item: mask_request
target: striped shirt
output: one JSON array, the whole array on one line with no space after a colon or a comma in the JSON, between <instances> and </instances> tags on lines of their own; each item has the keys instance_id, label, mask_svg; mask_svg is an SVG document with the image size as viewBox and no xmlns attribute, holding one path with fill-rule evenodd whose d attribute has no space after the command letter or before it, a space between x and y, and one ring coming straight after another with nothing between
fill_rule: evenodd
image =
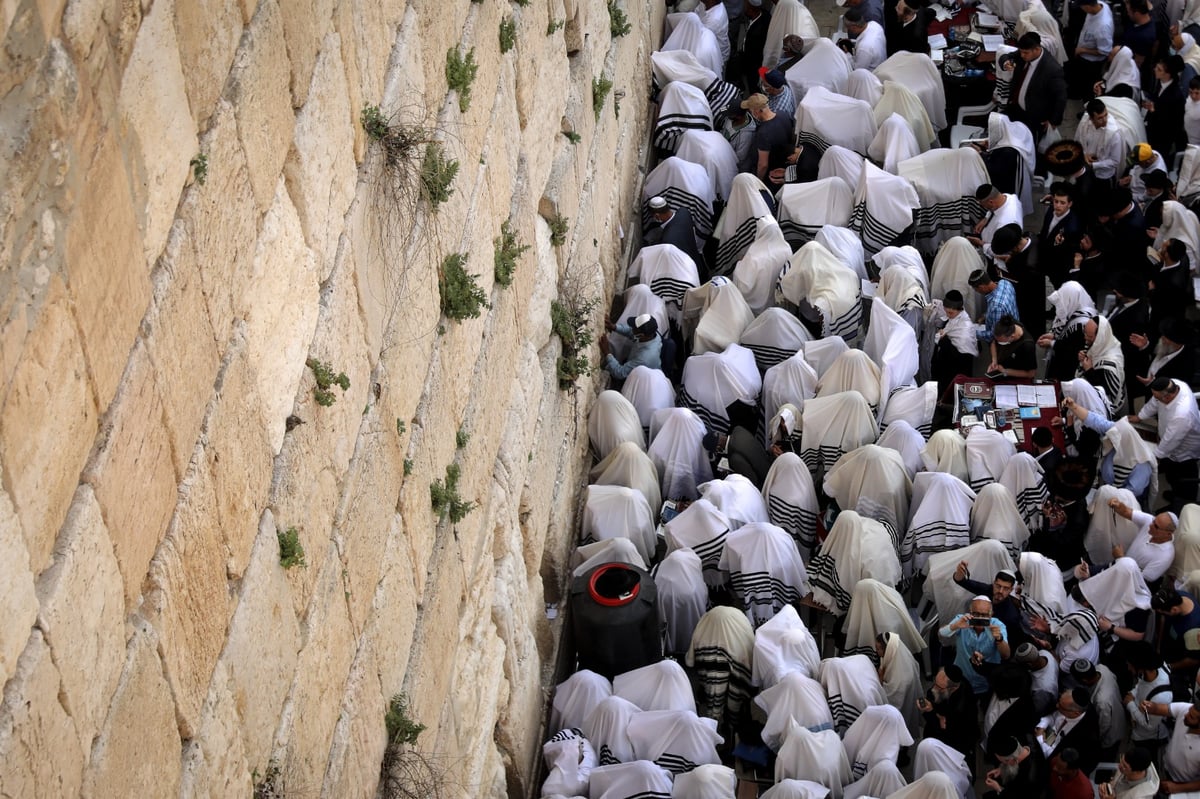
<instances>
[{"instance_id":1,"label":"striped shirt","mask_svg":"<svg viewBox=\"0 0 1200 799\"><path fill-rule=\"evenodd\" d=\"M986 312L983 324L985 328L977 332L978 339L990 342L993 338L993 330L996 324L1003 316L1007 315L1019 321L1019 316L1013 284L1009 280L1001 279L997 282L995 289L986 296Z\"/></svg>"}]
</instances>

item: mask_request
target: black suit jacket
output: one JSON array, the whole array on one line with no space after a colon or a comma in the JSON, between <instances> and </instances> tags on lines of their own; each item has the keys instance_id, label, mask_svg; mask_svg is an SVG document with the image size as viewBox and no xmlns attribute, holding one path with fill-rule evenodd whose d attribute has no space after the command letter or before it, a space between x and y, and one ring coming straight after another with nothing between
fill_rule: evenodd
<instances>
[{"instance_id":1,"label":"black suit jacket","mask_svg":"<svg viewBox=\"0 0 1200 799\"><path fill-rule=\"evenodd\" d=\"M1038 263L1042 270L1056 288L1067 279L1066 275L1073 263L1073 257L1078 248L1079 241L1084 232L1084 224L1080 215L1073 206L1064 219L1050 232L1049 226L1053 216L1052 208L1047 210L1043 220L1037 243Z\"/></svg>"},{"instance_id":2,"label":"black suit jacket","mask_svg":"<svg viewBox=\"0 0 1200 799\"><path fill-rule=\"evenodd\" d=\"M1145 335L1153 341L1156 332L1151 326L1149 303L1143 299L1109 316L1109 320L1112 331L1120 346L1125 357L1126 375L1126 386L1129 391L1144 395L1141 384L1134 380L1134 376L1144 376L1149 363L1151 349L1139 350L1130 343L1130 336L1135 333Z\"/></svg>"},{"instance_id":3,"label":"black suit jacket","mask_svg":"<svg viewBox=\"0 0 1200 799\"><path fill-rule=\"evenodd\" d=\"M1049 759L1066 748L1074 748L1080 755L1079 768L1086 774L1090 774L1099 761L1100 737L1099 733L1098 716L1090 708L1075 726L1066 734L1061 736L1054 742L1054 746Z\"/></svg>"},{"instance_id":4,"label":"black suit jacket","mask_svg":"<svg viewBox=\"0 0 1200 799\"><path fill-rule=\"evenodd\" d=\"M1018 59L1012 82L1012 91L1009 98L1010 107L1018 108L1018 114L1030 128L1036 139L1040 139L1042 132L1042 123L1047 122L1056 127L1062 124L1067 97L1067 89L1063 69L1054 58L1044 51L1032 73L1026 76L1029 66L1024 60ZM1023 80L1028 82L1028 87L1025 91L1025 109L1019 109L1018 99Z\"/></svg>"},{"instance_id":5,"label":"black suit jacket","mask_svg":"<svg viewBox=\"0 0 1200 799\"><path fill-rule=\"evenodd\" d=\"M916 10L916 16L909 24L897 23L890 27L887 33L887 51L890 56L899 51L905 51L929 54L930 50L928 38L928 30L932 13L928 8L921 8ZM884 5L895 7L891 2Z\"/></svg>"}]
</instances>

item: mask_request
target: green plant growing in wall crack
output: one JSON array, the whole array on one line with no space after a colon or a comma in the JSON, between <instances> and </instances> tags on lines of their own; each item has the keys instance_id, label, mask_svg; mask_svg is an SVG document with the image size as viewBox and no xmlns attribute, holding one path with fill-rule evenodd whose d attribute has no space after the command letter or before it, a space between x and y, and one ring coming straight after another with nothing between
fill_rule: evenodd
<instances>
[{"instance_id":1,"label":"green plant growing in wall crack","mask_svg":"<svg viewBox=\"0 0 1200 799\"><path fill-rule=\"evenodd\" d=\"M559 247L565 244L569 227L569 219L557 213L554 216L547 220L551 231L551 242L552 246Z\"/></svg>"},{"instance_id":2,"label":"green plant growing in wall crack","mask_svg":"<svg viewBox=\"0 0 1200 799\"><path fill-rule=\"evenodd\" d=\"M593 107L595 117L598 120L607 97L613 87L613 83L605 76L601 76L593 79L592 87Z\"/></svg>"},{"instance_id":3,"label":"green plant growing in wall crack","mask_svg":"<svg viewBox=\"0 0 1200 799\"><path fill-rule=\"evenodd\" d=\"M344 393L350 386L350 380L344 372L335 373L330 365L315 358L308 358L305 365L313 372L316 385L313 390L313 397L317 404L326 407L333 405L336 401L336 396L331 389L335 385L340 387Z\"/></svg>"},{"instance_id":4,"label":"green plant growing in wall crack","mask_svg":"<svg viewBox=\"0 0 1200 799\"><path fill-rule=\"evenodd\" d=\"M483 308L490 308L485 292L477 283L477 276L466 272L467 255L463 253L456 253L448 256L443 260L439 278L439 288L442 314L452 319L459 320L479 317Z\"/></svg>"},{"instance_id":5,"label":"green plant growing in wall crack","mask_svg":"<svg viewBox=\"0 0 1200 799\"><path fill-rule=\"evenodd\" d=\"M201 186L205 185L207 179L208 163L208 156L204 153L198 153L189 162L195 182Z\"/></svg>"},{"instance_id":6,"label":"green plant growing in wall crack","mask_svg":"<svg viewBox=\"0 0 1200 799\"><path fill-rule=\"evenodd\" d=\"M452 463L446 466L445 479L435 479L430 486L431 507L437 512L440 521L448 517L453 524L460 521L476 507L475 503L462 499L459 493L458 484L461 474L460 466Z\"/></svg>"},{"instance_id":7,"label":"green plant growing in wall crack","mask_svg":"<svg viewBox=\"0 0 1200 799\"><path fill-rule=\"evenodd\" d=\"M425 730L426 726L413 720L410 715L409 704L407 695L403 693L397 693L391 699L384 719L389 745L410 745L415 743L419 735Z\"/></svg>"},{"instance_id":8,"label":"green plant growing in wall crack","mask_svg":"<svg viewBox=\"0 0 1200 799\"><path fill-rule=\"evenodd\" d=\"M448 87L458 93L458 101L460 112L464 113L469 109L471 86L477 74L478 66L474 59L474 48L470 49L464 57L459 51L457 47L452 47L447 52L445 71Z\"/></svg>"},{"instance_id":9,"label":"green plant growing in wall crack","mask_svg":"<svg viewBox=\"0 0 1200 799\"><path fill-rule=\"evenodd\" d=\"M516 24L513 16L507 16L500 22L498 34L501 54L506 53L513 49L516 43Z\"/></svg>"},{"instance_id":10,"label":"green plant growing in wall crack","mask_svg":"<svg viewBox=\"0 0 1200 799\"><path fill-rule=\"evenodd\" d=\"M613 38L617 38L626 35L631 32L632 26L625 13L621 8L617 0L608 0L607 5L610 18L610 32Z\"/></svg>"},{"instance_id":11,"label":"green plant growing in wall crack","mask_svg":"<svg viewBox=\"0 0 1200 799\"><path fill-rule=\"evenodd\" d=\"M277 538L280 554L280 565L285 569L290 569L296 566L306 567L305 553L299 538L298 530L293 526L285 531L281 530L277 531Z\"/></svg>"},{"instance_id":12,"label":"green plant growing in wall crack","mask_svg":"<svg viewBox=\"0 0 1200 799\"><path fill-rule=\"evenodd\" d=\"M584 299L573 296L566 296L551 302L551 331L561 340L561 351L557 364L557 374L561 390L571 388L579 378L590 373L592 367L585 351L591 344L594 338L591 329L591 316L598 303L596 299Z\"/></svg>"},{"instance_id":13,"label":"green plant growing in wall crack","mask_svg":"<svg viewBox=\"0 0 1200 799\"><path fill-rule=\"evenodd\" d=\"M453 192L453 184L459 169L459 161L447 158L441 144L437 141L428 143L420 172L420 179L422 194L433 210L449 199Z\"/></svg>"},{"instance_id":14,"label":"green plant growing in wall crack","mask_svg":"<svg viewBox=\"0 0 1200 799\"><path fill-rule=\"evenodd\" d=\"M500 236L494 239L494 277L496 284L506 288L512 284L514 275L518 260L524 252L530 249L530 245L520 244L507 219L502 223Z\"/></svg>"}]
</instances>

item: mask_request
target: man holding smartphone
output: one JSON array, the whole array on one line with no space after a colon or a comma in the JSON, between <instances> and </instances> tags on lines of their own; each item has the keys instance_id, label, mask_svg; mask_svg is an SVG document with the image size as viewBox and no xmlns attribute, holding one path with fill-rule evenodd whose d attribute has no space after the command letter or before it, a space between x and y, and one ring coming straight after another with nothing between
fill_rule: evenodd
<instances>
[{"instance_id":1,"label":"man holding smartphone","mask_svg":"<svg viewBox=\"0 0 1200 799\"><path fill-rule=\"evenodd\" d=\"M976 697L986 697L989 691L987 674L1003 660L1007 660L1011 654L1007 639L1007 630L1005 624L992 616L992 601L987 597L979 594L971 602L969 612L957 616L949 623L938 630L939 637L945 645L955 647L955 663L962 671Z\"/></svg>"}]
</instances>

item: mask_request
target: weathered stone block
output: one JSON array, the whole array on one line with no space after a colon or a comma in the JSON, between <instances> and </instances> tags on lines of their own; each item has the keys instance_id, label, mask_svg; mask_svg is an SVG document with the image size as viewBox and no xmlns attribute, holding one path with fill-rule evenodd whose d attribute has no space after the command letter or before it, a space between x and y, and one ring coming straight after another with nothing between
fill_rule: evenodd
<instances>
[{"instance_id":1,"label":"weathered stone block","mask_svg":"<svg viewBox=\"0 0 1200 799\"><path fill-rule=\"evenodd\" d=\"M174 27L179 46L179 54L190 108L197 128L204 129L222 91L242 34L242 26L237 24L242 12L238 0L189 0L174 3Z\"/></svg>"},{"instance_id":2,"label":"weathered stone block","mask_svg":"<svg viewBox=\"0 0 1200 799\"><path fill-rule=\"evenodd\" d=\"M137 343L105 429L101 432L96 453L84 476L85 480L94 487L123 577L126 607L132 609L140 596L146 569L165 532L176 503L177 493L169 436L162 422L162 406L152 367L143 344Z\"/></svg>"},{"instance_id":3,"label":"weathered stone block","mask_svg":"<svg viewBox=\"0 0 1200 799\"><path fill-rule=\"evenodd\" d=\"M329 769L325 772L321 795L330 799L357 797L368 799L376 795L380 764L383 756L387 737L383 720L388 700L381 692L376 655L369 643L360 638L357 652L351 668L341 706L341 714L335 727L329 758Z\"/></svg>"},{"instance_id":4,"label":"weathered stone block","mask_svg":"<svg viewBox=\"0 0 1200 799\"><path fill-rule=\"evenodd\" d=\"M78 795L81 787L87 750L81 748L79 737L72 720L60 702L61 681L41 632L34 629L11 681L6 684L5 701L0 708L0 783L8 796L51 799Z\"/></svg>"},{"instance_id":5,"label":"weathered stone block","mask_svg":"<svg viewBox=\"0 0 1200 799\"><path fill-rule=\"evenodd\" d=\"M407 667L407 656L395 656L391 653L408 653L412 642L418 615L420 598L414 588L412 564L408 556L409 550L404 541L404 524L399 514L395 514L392 518L380 581L375 592L365 634L376 652L388 654L378 658L379 677L384 696L389 697L401 690Z\"/></svg>"},{"instance_id":6,"label":"weathered stone block","mask_svg":"<svg viewBox=\"0 0 1200 799\"><path fill-rule=\"evenodd\" d=\"M228 669L223 664L215 671L209 693L204 704L200 726L195 736L184 749L182 782L180 793L181 799L206 799L210 797L249 796L253 789L251 774L255 769L261 774L267 770L267 763L252 765L247 762L241 738L239 718L235 700L231 690Z\"/></svg>"},{"instance_id":7,"label":"weathered stone block","mask_svg":"<svg viewBox=\"0 0 1200 799\"><path fill-rule=\"evenodd\" d=\"M279 4L287 42L287 52L291 67L290 83L292 103L298 109L306 103L319 53L332 24L334 0L281 0Z\"/></svg>"},{"instance_id":8,"label":"weathered stone block","mask_svg":"<svg viewBox=\"0 0 1200 799\"><path fill-rule=\"evenodd\" d=\"M7 682L17 668L17 660L29 639L29 631L36 617L38 607L33 575L30 569L28 552L23 535L19 535L20 523L7 493L0 488L0 536L0 581L6 588L0 595L0 650L0 684ZM0 471L0 487L3 484L3 475Z\"/></svg>"},{"instance_id":9,"label":"weathered stone block","mask_svg":"<svg viewBox=\"0 0 1200 799\"><path fill-rule=\"evenodd\" d=\"M46 567L96 431L97 414L88 380L88 368L61 285L57 284L56 296L46 305L29 336L0 412L0 454L29 555L29 565L35 575Z\"/></svg>"},{"instance_id":10,"label":"weathered stone block","mask_svg":"<svg viewBox=\"0 0 1200 799\"><path fill-rule=\"evenodd\" d=\"M99 732L121 674L125 648L124 605L121 576L99 505L91 487L84 484L78 488L51 566L39 578L37 587L40 603L38 622L57 663L86 664L86 668L72 667L61 672L61 700L77 731L79 748L90 753L93 737Z\"/></svg>"}]
</instances>

